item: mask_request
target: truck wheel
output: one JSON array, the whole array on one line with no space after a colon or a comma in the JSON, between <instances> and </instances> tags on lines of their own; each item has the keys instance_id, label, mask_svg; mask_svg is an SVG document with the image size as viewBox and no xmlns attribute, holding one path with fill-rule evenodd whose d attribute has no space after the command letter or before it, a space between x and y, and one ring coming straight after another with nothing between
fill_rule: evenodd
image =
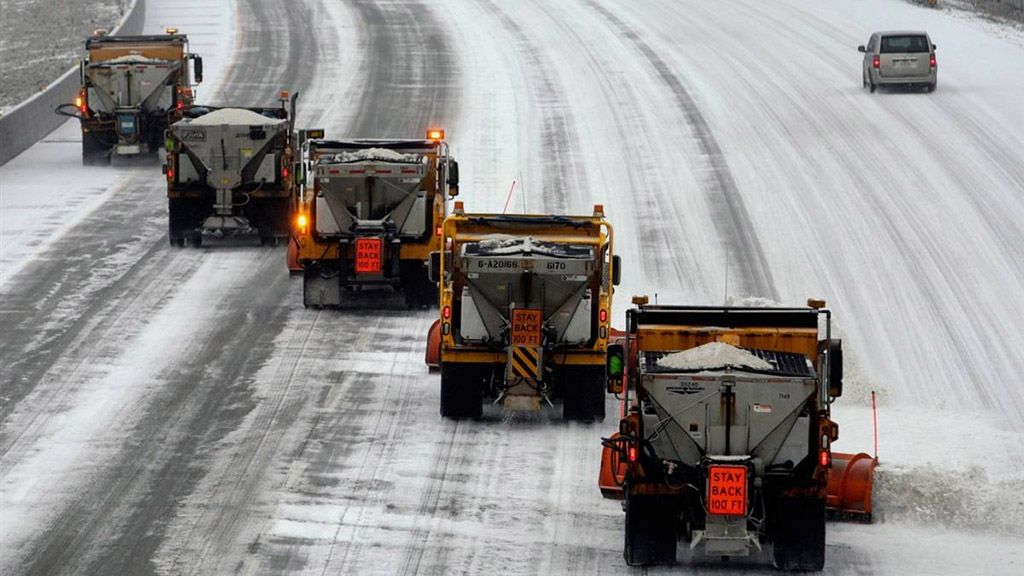
<instances>
[{"instance_id":1,"label":"truck wheel","mask_svg":"<svg viewBox=\"0 0 1024 576\"><path fill-rule=\"evenodd\" d=\"M629 566L643 566L657 564L675 564L678 535L678 501L673 497L637 495L631 494L627 487L625 503L626 516L625 525L624 559Z\"/></svg>"},{"instance_id":2,"label":"truck wheel","mask_svg":"<svg viewBox=\"0 0 1024 576\"><path fill-rule=\"evenodd\" d=\"M452 363L442 363L441 368L440 412L442 417L454 419L467 418L478 419L482 414L482 387L480 369L474 366Z\"/></svg>"},{"instance_id":3,"label":"truck wheel","mask_svg":"<svg viewBox=\"0 0 1024 576\"><path fill-rule=\"evenodd\" d=\"M780 497L777 502L773 543L774 565L776 569L795 571L819 571L823 569L825 557L825 499Z\"/></svg>"},{"instance_id":4,"label":"truck wheel","mask_svg":"<svg viewBox=\"0 0 1024 576\"><path fill-rule=\"evenodd\" d=\"M110 160L109 149L95 132L86 132L82 131L82 159L83 165L104 165L109 164Z\"/></svg>"},{"instance_id":5,"label":"truck wheel","mask_svg":"<svg viewBox=\"0 0 1024 576\"><path fill-rule=\"evenodd\" d=\"M577 420L585 422L603 421L605 417L605 404L606 374L604 366L594 367L590 366L565 368L562 373L563 417L567 420Z\"/></svg>"}]
</instances>

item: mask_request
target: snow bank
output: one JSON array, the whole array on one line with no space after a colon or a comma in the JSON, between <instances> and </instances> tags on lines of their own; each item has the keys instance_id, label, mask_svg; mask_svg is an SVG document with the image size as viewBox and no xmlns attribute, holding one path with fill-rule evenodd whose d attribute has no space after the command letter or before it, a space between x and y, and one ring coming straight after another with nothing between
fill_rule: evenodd
<instances>
[{"instance_id":1,"label":"snow bank","mask_svg":"<svg viewBox=\"0 0 1024 576\"><path fill-rule=\"evenodd\" d=\"M773 368L772 364L754 355L747 351L722 342L711 342L694 348L666 355L657 361L658 365L665 368L684 370L696 370L720 368L725 366L744 367L759 370L769 370Z\"/></svg>"},{"instance_id":2,"label":"snow bank","mask_svg":"<svg viewBox=\"0 0 1024 576\"><path fill-rule=\"evenodd\" d=\"M246 109L234 108L224 108L204 115L197 118L182 120L189 125L195 126L240 125L250 126L255 125L277 125L287 122L283 119L270 118Z\"/></svg>"}]
</instances>

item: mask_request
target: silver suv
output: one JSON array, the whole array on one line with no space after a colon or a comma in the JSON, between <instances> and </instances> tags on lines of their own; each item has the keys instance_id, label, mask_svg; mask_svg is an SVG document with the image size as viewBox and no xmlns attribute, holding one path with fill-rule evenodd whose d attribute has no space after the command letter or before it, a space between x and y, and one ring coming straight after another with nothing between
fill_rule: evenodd
<instances>
[{"instance_id":1,"label":"silver suv","mask_svg":"<svg viewBox=\"0 0 1024 576\"><path fill-rule=\"evenodd\" d=\"M922 86L929 92L933 91L937 84L937 65L934 45L925 31L890 31L874 33L866 46L860 45L857 51L864 52L862 82L873 93L879 85Z\"/></svg>"}]
</instances>

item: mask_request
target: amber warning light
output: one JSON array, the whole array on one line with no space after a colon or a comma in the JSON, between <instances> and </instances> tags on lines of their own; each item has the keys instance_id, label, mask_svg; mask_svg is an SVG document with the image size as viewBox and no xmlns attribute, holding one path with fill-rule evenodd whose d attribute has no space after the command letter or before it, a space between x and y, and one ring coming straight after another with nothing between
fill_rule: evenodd
<instances>
[{"instance_id":1,"label":"amber warning light","mask_svg":"<svg viewBox=\"0 0 1024 576\"><path fill-rule=\"evenodd\" d=\"M299 214L296 219L296 225L298 230L300 234L306 234L308 225L308 217L304 214Z\"/></svg>"},{"instance_id":2,"label":"amber warning light","mask_svg":"<svg viewBox=\"0 0 1024 576\"><path fill-rule=\"evenodd\" d=\"M427 139L433 141L439 141L444 140L445 134L444 129L431 129L427 131Z\"/></svg>"}]
</instances>

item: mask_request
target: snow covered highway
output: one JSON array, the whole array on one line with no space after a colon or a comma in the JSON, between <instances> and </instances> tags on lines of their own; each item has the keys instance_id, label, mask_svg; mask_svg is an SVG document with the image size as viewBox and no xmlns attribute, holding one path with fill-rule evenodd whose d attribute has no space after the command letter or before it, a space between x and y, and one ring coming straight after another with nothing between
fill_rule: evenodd
<instances>
[{"instance_id":1,"label":"snow covered highway","mask_svg":"<svg viewBox=\"0 0 1024 576\"><path fill-rule=\"evenodd\" d=\"M870 393L878 393L880 445L875 524L828 524L825 574L1019 574L1024 566L1024 231L1024 31L969 15L897 0L820 1L584 0L294 0L147 0L147 32L177 26L207 62L198 102L272 106L280 90L298 91L298 127L325 129L328 137L419 137L427 126L443 126L461 167L461 196L471 212L584 213L603 203L625 268L612 315L618 326L634 293L680 304L767 303L801 306L808 296L827 299L846 349L846 391L833 407L843 452L872 451ZM289 277L283 250L233 240L180 250L168 244L166 185L158 166L82 167L78 125L69 122L0 170L0 574L614 574L634 572L622 560L623 511L597 490L601 438L616 430L619 404L609 395L604 423L563 422L559 409L530 415L486 408L480 421L451 421L439 417L439 376L423 364L426 333L437 312L370 303L333 310L304 309L300 277ZM937 91L864 90L858 48L874 31L926 29L938 47ZM767 557L731 564L691 557L680 548L681 567L645 569L644 573L772 574Z\"/></svg>"}]
</instances>

